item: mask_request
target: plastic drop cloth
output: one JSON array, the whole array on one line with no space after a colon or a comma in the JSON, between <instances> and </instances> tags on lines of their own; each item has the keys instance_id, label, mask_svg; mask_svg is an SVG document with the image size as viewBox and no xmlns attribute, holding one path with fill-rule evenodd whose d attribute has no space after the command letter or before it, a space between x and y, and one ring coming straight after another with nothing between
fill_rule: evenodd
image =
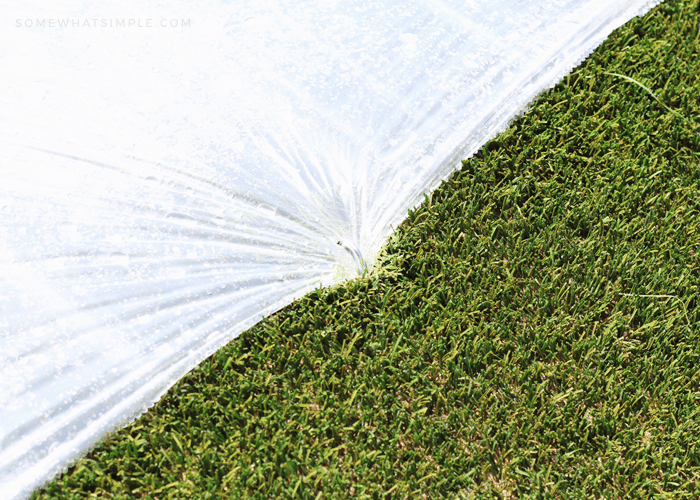
<instances>
[{"instance_id":1,"label":"plastic drop cloth","mask_svg":"<svg viewBox=\"0 0 700 500\"><path fill-rule=\"evenodd\" d=\"M90 1L36 2L4 0L0 14L0 498L21 498L62 470L110 431L135 419L196 364L261 319L318 286L328 286L357 275L370 264L394 226L467 157L498 132L541 91L557 82L620 25L658 2L643 0L380 0L284 2L280 0L121 2Z\"/></svg>"}]
</instances>

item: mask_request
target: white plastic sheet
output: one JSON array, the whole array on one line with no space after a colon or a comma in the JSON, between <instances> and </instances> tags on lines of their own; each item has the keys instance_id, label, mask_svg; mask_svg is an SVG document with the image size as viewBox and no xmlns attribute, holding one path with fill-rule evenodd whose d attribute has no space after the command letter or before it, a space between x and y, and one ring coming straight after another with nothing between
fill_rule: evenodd
<instances>
[{"instance_id":1,"label":"white plastic sheet","mask_svg":"<svg viewBox=\"0 0 700 500\"><path fill-rule=\"evenodd\" d=\"M648 0L286 1L278 0L140 3L135 1L5 2L0 12L0 498L22 498L83 454L108 431L135 419L196 364L262 318L313 289L355 276L369 265L394 226L467 157L498 132L541 91L557 82L618 26L657 3Z\"/></svg>"}]
</instances>

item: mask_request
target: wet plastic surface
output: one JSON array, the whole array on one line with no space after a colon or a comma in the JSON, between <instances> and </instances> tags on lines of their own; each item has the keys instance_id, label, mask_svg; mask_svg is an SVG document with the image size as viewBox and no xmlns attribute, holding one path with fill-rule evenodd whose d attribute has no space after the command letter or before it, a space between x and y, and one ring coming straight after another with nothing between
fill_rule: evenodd
<instances>
[{"instance_id":1,"label":"wet plastic surface","mask_svg":"<svg viewBox=\"0 0 700 500\"><path fill-rule=\"evenodd\" d=\"M132 421L196 364L258 321L311 290L356 276L371 263L388 235L423 198L542 91L556 83L615 28L657 3L637 0L320 1L316 2L249 1L208 3L180 1L144 6L136 2L49 2L5 2L0 9L0 421L0 498L21 498L65 468L111 430Z\"/></svg>"}]
</instances>

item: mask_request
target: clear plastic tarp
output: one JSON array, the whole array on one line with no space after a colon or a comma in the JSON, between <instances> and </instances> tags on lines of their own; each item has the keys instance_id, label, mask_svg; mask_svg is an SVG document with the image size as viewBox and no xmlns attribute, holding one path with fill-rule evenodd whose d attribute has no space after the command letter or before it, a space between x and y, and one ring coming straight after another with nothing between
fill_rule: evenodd
<instances>
[{"instance_id":1,"label":"clear plastic tarp","mask_svg":"<svg viewBox=\"0 0 700 500\"><path fill-rule=\"evenodd\" d=\"M467 157L506 126L540 91L556 83L619 26L657 3L645 0L331 0L297 1L269 0L136 2L3 0L0 19L0 498L25 498L112 430L135 419L191 368L256 322L316 287L332 285L366 270L394 227Z\"/></svg>"}]
</instances>

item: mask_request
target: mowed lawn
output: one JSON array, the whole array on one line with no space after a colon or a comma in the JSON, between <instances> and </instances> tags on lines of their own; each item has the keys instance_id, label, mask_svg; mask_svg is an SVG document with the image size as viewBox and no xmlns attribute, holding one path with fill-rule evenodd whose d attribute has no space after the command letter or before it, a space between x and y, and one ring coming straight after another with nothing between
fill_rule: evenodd
<instances>
[{"instance_id":1,"label":"mowed lawn","mask_svg":"<svg viewBox=\"0 0 700 500\"><path fill-rule=\"evenodd\" d=\"M176 384L154 408L130 426L116 433L33 498L376 498L699 498L700 486L700 1L671 0L622 27L555 88L541 96L529 111L464 165L397 229L372 273L334 288L318 290L247 331Z\"/></svg>"}]
</instances>

